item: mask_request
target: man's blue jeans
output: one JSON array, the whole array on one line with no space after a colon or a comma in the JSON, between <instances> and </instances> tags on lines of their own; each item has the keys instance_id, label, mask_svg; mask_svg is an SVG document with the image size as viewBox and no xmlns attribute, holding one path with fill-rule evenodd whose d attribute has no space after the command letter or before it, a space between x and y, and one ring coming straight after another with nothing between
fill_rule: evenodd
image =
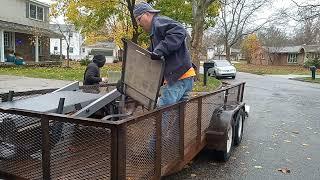
<instances>
[{"instance_id":1,"label":"man's blue jeans","mask_svg":"<svg viewBox=\"0 0 320 180\"><path fill-rule=\"evenodd\" d=\"M192 91L193 84L194 82L193 77L192 77L184 79L180 80L179 80L175 83L171 85L167 84L161 87L161 95L158 102L158 107L165 106L163 105L168 105L176 103L180 101L187 100L190 92Z\"/></svg>"},{"instance_id":2,"label":"man's blue jeans","mask_svg":"<svg viewBox=\"0 0 320 180\"><path fill-rule=\"evenodd\" d=\"M158 102L158 107L173 104L178 102L181 101L187 100L189 96L189 94L192 90L193 85L194 81L192 77L177 81L175 84L171 85L165 84L167 85L162 86L161 91L161 95ZM179 138L177 137L172 137L173 131L178 128L179 124L179 118L172 119L170 116L177 116L172 112L164 112L162 115L162 142L166 141L166 139L171 138ZM149 144L149 150L154 151L155 149L156 136L154 134L151 139L150 143Z\"/></svg>"}]
</instances>

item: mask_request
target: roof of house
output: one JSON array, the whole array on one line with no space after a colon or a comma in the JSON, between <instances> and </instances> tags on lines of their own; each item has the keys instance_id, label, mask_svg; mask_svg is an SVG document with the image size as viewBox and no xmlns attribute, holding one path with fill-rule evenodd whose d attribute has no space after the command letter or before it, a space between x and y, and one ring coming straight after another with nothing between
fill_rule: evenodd
<instances>
[{"instance_id":1,"label":"roof of house","mask_svg":"<svg viewBox=\"0 0 320 180\"><path fill-rule=\"evenodd\" d=\"M29 26L15 23L4 21L0 20L0 27L4 29L5 30L13 31L28 34L41 34L41 35L50 37L54 38L58 38L62 37L61 34L55 33L55 32L48 29L47 29L36 27Z\"/></svg>"},{"instance_id":2,"label":"roof of house","mask_svg":"<svg viewBox=\"0 0 320 180\"><path fill-rule=\"evenodd\" d=\"M50 5L44 2L41 2L37 0L28 0L31 2L41 5L48 7L50 7Z\"/></svg>"},{"instance_id":3,"label":"roof of house","mask_svg":"<svg viewBox=\"0 0 320 180\"><path fill-rule=\"evenodd\" d=\"M299 46L294 46L278 47L263 47L264 49L270 53L294 53L311 52L319 52L320 54L320 45L301 45Z\"/></svg>"},{"instance_id":4,"label":"roof of house","mask_svg":"<svg viewBox=\"0 0 320 180\"><path fill-rule=\"evenodd\" d=\"M94 44L90 45L84 45L85 47L92 48L103 48L114 49L116 46L117 45L113 42L105 41L107 42L98 42Z\"/></svg>"},{"instance_id":5,"label":"roof of house","mask_svg":"<svg viewBox=\"0 0 320 180\"><path fill-rule=\"evenodd\" d=\"M76 29L74 25L60 24L50 24L50 26L49 24L50 30L55 31L57 33L61 33L60 30L63 32L76 32Z\"/></svg>"}]
</instances>

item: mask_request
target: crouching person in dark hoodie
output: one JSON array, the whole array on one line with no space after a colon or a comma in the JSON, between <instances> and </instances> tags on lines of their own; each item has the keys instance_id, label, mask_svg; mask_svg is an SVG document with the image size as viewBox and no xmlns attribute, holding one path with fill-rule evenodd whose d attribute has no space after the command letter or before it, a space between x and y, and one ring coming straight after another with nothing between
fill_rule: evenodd
<instances>
[{"instance_id":1,"label":"crouching person in dark hoodie","mask_svg":"<svg viewBox=\"0 0 320 180\"><path fill-rule=\"evenodd\" d=\"M101 78L100 75L100 68L103 67L106 61L105 56L101 55L95 55L91 63L89 63L84 73L84 78L83 85L97 85L101 82L106 80L105 78ZM97 93L99 92L99 88L97 87L98 88L94 88L86 90L86 92ZM90 92L93 91L95 92Z\"/></svg>"},{"instance_id":2,"label":"crouching person in dark hoodie","mask_svg":"<svg viewBox=\"0 0 320 180\"><path fill-rule=\"evenodd\" d=\"M104 81L104 78L101 78L100 75L100 68L103 67L106 61L105 57L102 55L95 55L93 58L92 62L88 64L87 68L86 69L84 74L84 78L83 85L97 85L100 83L98 82Z\"/></svg>"}]
</instances>

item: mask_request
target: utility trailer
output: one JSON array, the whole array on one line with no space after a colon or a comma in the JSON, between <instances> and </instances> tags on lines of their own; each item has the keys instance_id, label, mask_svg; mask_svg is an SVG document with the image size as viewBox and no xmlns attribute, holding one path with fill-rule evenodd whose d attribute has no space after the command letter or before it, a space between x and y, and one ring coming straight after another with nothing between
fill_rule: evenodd
<instances>
[{"instance_id":1,"label":"utility trailer","mask_svg":"<svg viewBox=\"0 0 320 180\"><path fill-rule=\"evenodd\" d=\"M22 92L12 92L1 94L0 113L0 174L3 178L14 179L159 179L164 176L177 172L205 147L215 150L223 161L229 159L232 148L241 142L245 117L245 106L243 102L243 96L245 83L225 87L217 91L200 95L194 95L188 100L168 106L157 108L156 105L162 81L164 61L156 61L150 60L149 52L129 41L124 41L125 49L121 81L121 86L114 88L115 84L111 84L95 86L81 86L76 82L59 89L53 89ZM96 89L101 89L100 93L94 94Z\"/></svg>"}]
</instances>

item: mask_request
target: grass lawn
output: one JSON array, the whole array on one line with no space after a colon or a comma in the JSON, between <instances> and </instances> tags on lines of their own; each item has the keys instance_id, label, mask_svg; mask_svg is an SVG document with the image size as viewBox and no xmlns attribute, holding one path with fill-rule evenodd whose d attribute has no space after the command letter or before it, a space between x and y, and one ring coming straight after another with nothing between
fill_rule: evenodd
<instances>
[{"instance_id":1,"label":"grass lawn","mask_svg":"<svg viewBox=\"0 0 320 180\"><path fill-rule=\"evenodd\" d=\"M69 68L65 67L25 67L21 66L17 67L12 67L0 68L0 74L3 75L10 75L21 76L39 78L51 79L68 80L81 81L83 80L83 76L86 66L80 66L80 64L75 62L71 62ZM107 75L107 71L120 71L121 69L121 63L116 63L118 64L107 64L102 68L101 73L101 77L105 77Z\"/></svg>"},{"instance_id":2,"label":"grass lawn","mask_svg":"<svg viewBox=\"0 0 320 180\"><path fill-rule=\"evenodd\" d=\"M194 85L193 90L195 92L208 92L216 90L221 84L221 81L218 80L212 77L209 77L208 75L207 82L207 86L203 86L203 75L201 75L200 78L200 80L196 81Z\"/></svg>"},{"instance_id":3,"label":"grass lawn","mask_svg":"<svg viewBox=\"0 0 320 180\"><path fill-rule=\"evenodd\" d=\"M315 78L315 80L311 80L313 79L311 77L308 77L304 78L298 78L301 80L308 82L316 83L320 83L320 78Z\"/></svg>"},{"instance_id":4,"label":"grass lawn","mask_svg":"<svg viewBox=\"0 0 320 180\"><path fill-rule=\"evenodd\" d=\"M83 81L83 76L86 66L82 66L77 62L70 62L70 68L64 67L25 67L21 66L17 67L6 67L0 68L0 75L10 75L30 77L36 78L55 79L64 80L79 81ZM203 76L200 76L200 80L195 82L194 91L198 92L211 91L215 90L216 88L220 86L221 82L214 78L208 77L207 85L205 88L203 85ZM121 63L111 64L106 64L101 70L101 77L106 77L108 71L121 71Z\"/></svg>"},{"instance_id":5,"label":"grass lawn","mask_svg":"<svg viewBox=\"0 0 320 180\"><path fill-rule=\"evenodd\" d=\"M286 65L282 66L271 66L257 65L241 63L238 63L234 64L237 70L237 71L244 72L261 75L266 74L286 75L289 74L302 75L306 75L310 74L310 70L301 66L290 66Z\"/></svg>"}]
</instances>

